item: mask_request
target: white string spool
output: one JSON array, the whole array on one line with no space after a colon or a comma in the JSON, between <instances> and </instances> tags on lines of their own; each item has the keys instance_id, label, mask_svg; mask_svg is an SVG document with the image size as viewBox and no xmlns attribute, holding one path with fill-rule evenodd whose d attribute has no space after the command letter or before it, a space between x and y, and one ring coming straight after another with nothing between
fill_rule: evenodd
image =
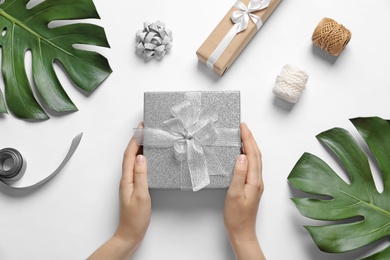
<instances>
[{"instance_id":1,"label":"white string spool","mask_svg":"<svg viewBox=\"0 0 390 260\"><path fill-rule=\"evenodd\" d=\"M297 102L301 94L305 88L309 77L307 73L299 68L290 64L286 64L283 68L280 74L277 76L275 84L274 83L273 93L280 98L288 102L293 103Z\"/></svg>"}]
</instances>

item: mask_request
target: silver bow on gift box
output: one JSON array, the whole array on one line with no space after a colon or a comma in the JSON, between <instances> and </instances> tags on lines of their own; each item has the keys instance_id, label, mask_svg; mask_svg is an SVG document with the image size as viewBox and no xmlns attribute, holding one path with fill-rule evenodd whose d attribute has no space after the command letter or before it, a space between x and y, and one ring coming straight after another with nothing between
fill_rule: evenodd
<instances>
[{"instance_id":1,"label":"silver bow on gift box","mask_svg":"<svg viewBox=\"0 0 390 260\"><path fill-rule=\"evenodd\" d=\"M237 147L241 147L241 142L239 129L225 128L217 128L215 123L218 121L218 111L221 106L221 102L216 102L202 109L196 106L194 102L184 101L184 102L171 108L171 114L174 117L163 122L165 130L161 129L148 128L136 129L134 136L137 142L145 147L169 148L173 148L176 159L183 163L187 162L190 173L193 191L197 191L207 186L210 182L209 175L229 175L224 170L218 158L212 150L212 147L220 146Z\"/></svg>"}]
</instances>

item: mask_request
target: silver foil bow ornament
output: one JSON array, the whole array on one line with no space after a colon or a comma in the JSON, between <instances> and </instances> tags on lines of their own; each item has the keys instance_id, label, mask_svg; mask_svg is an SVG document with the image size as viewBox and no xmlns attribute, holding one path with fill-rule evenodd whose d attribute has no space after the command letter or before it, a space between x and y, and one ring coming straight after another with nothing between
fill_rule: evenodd
<instances>
[{"instance_id":1,"label":"silver foil bow ornament","mask_svg":"<svg viewBox=\"0 0 390 260\"><path fill-rule=\"evenodd\" d=\"M165 24L159 21L155 23L144 22L144 29L136 32L136 52L142 55L145 61L147 61L155 57L158 59L162 59L165 55L167 51L169 51L172 47L173 36L171 31L165 28Z\"/></svg>"},{"instance_id":2,"label":"silver foil bow ornament","mask_svg":"<svg viewBox=\"0 0 390 260\"><path fill-rule=\"evenodd\" d=\"M171 108L171 115L174 117L163 122L165 130L150 128L136 129L134 136L137 142L146 147L173 148L176 159L183 163L187 162L190 173L193 191L198 191L210 183L209 175L229 175L224 171L220 161L210 147L217 146L231 146L240 147L241 143L240 134L238 129L224 128L217 128L215 125L218 119L218 111L221 106L221 102L216 102L202 109L198 107L193 103L189 101L184 102Z\"/></svg>"}]
</instances>

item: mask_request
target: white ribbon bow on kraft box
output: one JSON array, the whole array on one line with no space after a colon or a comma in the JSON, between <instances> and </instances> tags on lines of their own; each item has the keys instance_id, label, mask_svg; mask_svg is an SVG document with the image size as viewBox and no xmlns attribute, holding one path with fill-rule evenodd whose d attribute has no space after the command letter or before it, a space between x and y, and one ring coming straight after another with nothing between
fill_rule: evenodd
<instances>
[{"instance_id":1,"label":"white ribbon bow on kraft box","mask_svg":"<svg viewBox=\"0 0 390 260\"><path fill-rule=\"evenodd\" d=\"M222 76L261 27L282 0L238 0L225 16L197 51L198 60L204 64L220 76Z\"/></svg>"}]
</instances>

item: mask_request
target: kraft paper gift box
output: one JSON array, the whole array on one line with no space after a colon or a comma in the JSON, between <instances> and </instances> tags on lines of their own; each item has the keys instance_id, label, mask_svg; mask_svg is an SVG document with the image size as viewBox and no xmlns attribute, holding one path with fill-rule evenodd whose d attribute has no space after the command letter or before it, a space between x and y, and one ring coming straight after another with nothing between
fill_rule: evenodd
<instances>
[{"instance_id":1,"label":"kraft paper gift box","mask_svg":"<svg viewBox=\"0 0 390 260\"><path fill-rule=\"evenodd\" d=\"M231 65L268 18L282 0L243 0L241 1L237 1L205 41L199 48L196 53L199 61L205 64L217 74L221 77Z\"/></svg>"},{"instance_id":2,"label":"kraft paper gift box","mask_svg":"<svg viewBox=\"0 0 390 260\"><path fill-rule=\"evenodd\" d=\"M241 149L241 142L239 129L240 121L240 91L192 91L188 92L144 92L144 128L135 130L136 140L143 145L143 153L146 158L148 167L148 183L150 189L173 189L197 191L201 189L226 189L230 184L236 159Z\"/></svg>"}]
</instances>

